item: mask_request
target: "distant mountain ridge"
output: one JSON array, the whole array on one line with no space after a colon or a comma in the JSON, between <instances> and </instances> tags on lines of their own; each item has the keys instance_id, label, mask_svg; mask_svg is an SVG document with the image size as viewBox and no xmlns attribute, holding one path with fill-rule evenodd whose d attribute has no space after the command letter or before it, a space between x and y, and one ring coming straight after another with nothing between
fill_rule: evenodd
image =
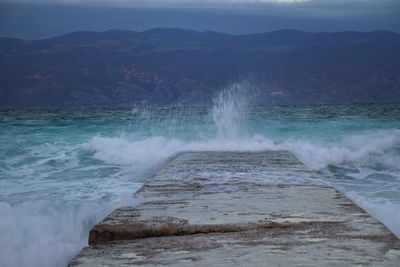
<instances>
[{"instance_id":1,"label":"distant mountain ridge","mask_svg":"<svg viewBox=\"0 0 400 267\"><path fill-rule=\"evenodd\" d=\"M138 104L172 105L187 104L209 104L213 94L220 88L251 77L250 86L257 88L256 97L260 104L350 103L391 102L400 102L400 34L386 31L357 32L311 33L295 30L285 30L249 35L231 35L209 31L199 32L181 29L158 28L142 32L115 30L100 32L75 32L53 38L29 41L10 38L0 38L0 108L39 107L120 106L128 106Z\"/></svg>"}]
</instances>

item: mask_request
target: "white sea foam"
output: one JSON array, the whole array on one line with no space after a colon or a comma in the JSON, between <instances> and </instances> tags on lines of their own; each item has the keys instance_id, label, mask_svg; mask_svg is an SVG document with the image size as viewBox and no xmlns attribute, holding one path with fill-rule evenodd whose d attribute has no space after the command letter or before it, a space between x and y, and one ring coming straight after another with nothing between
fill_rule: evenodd
<instances>
[{"instance_id":1,"label":"white sea foam","mask_svg":"<svg viewBox=\"0 0 400 267\"><path fill-rule=\"evenodd\" d=\"M0 257L2 266L62 266L86 244L86 234L88 226L93 224L104 216L110 209L93 205L84 205L79 208L69 207L61 205L57 207L49 207L47 203L42 206L38 204L31 205L27 203L12 207L3 201L0 205L0 226L2 231L0 241Z\"/></svg>"},{"instance_id":2,"label":"white sea foam","mask_svg":"<svg viewBox=\"0 0 400 267\"><path fill-rule=\"evenodd\" d=\"M129 166L133 166L145 169L160 165L168 158L179 152L186 151L251 151L274 150L289 150L311 169L318 171L330 165L345 164L355 165L361 167L367 165L371 165L371 162L378 163L385 167L397 170L400 166L396 163L400 162L400 155L392 152L393 148L400 146L400 130L391 130L389 131L382 131L360 135L345 137L341 140L333 142L325 142L316 140L313 138L290 139L286 141L276 141L259 134L250 137L230 138L216 136L214 139L193 141L184 141L177 139L167 139L162 136L147 138L137 141L131 141L125 138L94 137L86 146L95 151L95 157L111 164L119 164Z\"/></svg>"},{"instance_id":3,"label":"white sea foam","mask_svg":"<svg viewBox=\"0 0 400 267\"><path fill-rule=\"evenodd\" d=\"M161 136L135 141L121 137L115 138L97 136L84 145L85 148L94 151L94 157L110 165L118 165L132 170L129 174L139 174L150 173L158 168L170 157L182 151L247 151L280 150L285 149L291 151L309 167L315 170L325 169L329 165L337 165L344 164L355 165L359 170L371 161L378 161L391 167L397 161L399 155L388 152L392 147L398 145L399 139L399 131L395 131L380 132L343 138L340 142L336 142L332 144L303 139L299 140L275 141L260 135L256 135L246 138L222 138L218 136L209 140L187 141L176 139L168 139ZM49 207L48 203L31 205L26 203L12 207L4 202L0 204L0 227L2 234L0 241L2 265L7 266L62 266L87 243L87 233L88 229L120 204L102 204L90 203L64 207ZM399 221L400 205L389 201L381 203L352 191L348 192L343 188L346 195L386 225L400 237ZM374 171L370 171L361 174L359 179L363 179ZM355 140L364 145L357 145L350 140Z\"/></svg>"},{"instance_id":4,"label":"white sea foam","mask_svg":"<svg viewBox=\"0 0 400 267\"><path fill-rule=\"evenodd\" d=\"M384 224L400 239L400 203L394 203L390 201L384 200L373 199L362 196L358 193L354 191L350 191L348 192L344 191L346 196L347 196L354 201L354 203L366 210L372 216Z\"/></svg>"},{"instance_id":5,"label":"white sea foam","mask_svg":"<svg viewBox=\"0 0 400 267\"><path fill-rule=\"evenodd\" d=\"M321 140L320 141L313 138L291 139L283 142L276 147L284 148L292 152L310 168L315 170L319 170L329 165L333 165L347 163L351 165L360 166L380 163L388 168L398 169L400 166L395 162L400 162L400 155L392 150L400 145L400 130L388 130L386 131L376 131L343 137L341 140L335 140L335 142L328 142Z\"/></svg>"},{"instance_id":6,"label":"white sea foam","mask_svg":"<svg viewBox=\"0 0 400 267\"><path fill-rule=\"evenodd\" d=\"M29 266L35 267L50 266L63 266L87 244L87 235L90 228L108 214L114 209L123 205L135 205L130 193L129 196L121 196L119 201L108 202L102 201L72 202L62 202L49 204L48 202L25 203L11 207L8 203L0 202L0 227L1 231L0 246L0 265L20 267Z\"/></svg>"}]
</instances>

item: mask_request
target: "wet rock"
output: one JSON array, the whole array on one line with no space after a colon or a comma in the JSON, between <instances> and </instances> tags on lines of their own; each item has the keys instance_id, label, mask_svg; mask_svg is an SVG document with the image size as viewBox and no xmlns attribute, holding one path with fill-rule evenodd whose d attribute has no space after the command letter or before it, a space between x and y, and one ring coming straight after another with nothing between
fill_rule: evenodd
<instances>
[{"instance_id":1,"label":"wet rock","mask_svg":"<svg viewBox=\"0 0 400 267\"><path fill-rule=\"evenodd\" d=\"M267 263L272 266L302 266L363 265L396 266L400 261L400 241L382 224L367 214L333 188L322 185L318 176L310 171L287 151L267 151L258 153L220 152L190 152L182 153L175 157L135 194L135 198L140 199L142 204L116 210L91 230L89 238L90 246L86 248L71 262L69 266L109 266L160 265L171 264L178 266L191 264L216 266L229 265L263 266ZM283 171L289 178L276 179ZM295 178L303 184L291 183Z\"/></svg>"}]
</instances>

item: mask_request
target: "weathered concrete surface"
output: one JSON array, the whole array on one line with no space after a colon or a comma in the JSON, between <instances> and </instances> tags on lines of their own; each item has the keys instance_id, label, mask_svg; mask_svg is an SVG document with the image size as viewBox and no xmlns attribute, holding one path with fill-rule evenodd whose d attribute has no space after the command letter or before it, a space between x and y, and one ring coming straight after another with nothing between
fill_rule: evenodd
<instances>
[{"instance_id":1,"label":"weathered concrete surface","mask_svg":"<svg viewBox=\"0 0 400 267\"><path fill-rule=\"evenodd\" d=\"M244 153L226 152L195 152L181 153L154 176L134 197L146 202L137 206L118 209L91 230L89 239L90 247L84 249L69 265L73 266L113 266L152 265L193 265L302 266L342 266L347 265L400 266L400 241L380 223L371 217L334 189L320 184L321 180L287 151L275 152Z\"/></svg>"}]
</instances>

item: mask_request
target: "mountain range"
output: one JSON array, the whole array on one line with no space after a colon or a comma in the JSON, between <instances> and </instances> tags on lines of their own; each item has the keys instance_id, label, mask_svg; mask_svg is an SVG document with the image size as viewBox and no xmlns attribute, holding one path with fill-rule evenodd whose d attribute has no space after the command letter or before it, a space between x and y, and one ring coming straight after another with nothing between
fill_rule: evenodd
<instances>
[{"instance_id":1,"label":"mountain range","mask_svg":"<svg viewBox=\"0 0 400 267\"><path fill-rule=\"evenodd\" d=\"M237 84L248 87L259 104L312 104L369 103L400 102L400 34L386 31L358 32L311 33L294 30L285 30L249 35L231 35L209 31L201 32L179 29L159 28L141 32L114 30L102 32L76 32L44 40L24 40L0 37L0 108L69 107L94 107L103 106L122 107L136 105L198 105L209 104L218 90Z\"/></svg>"}]
</instances>

